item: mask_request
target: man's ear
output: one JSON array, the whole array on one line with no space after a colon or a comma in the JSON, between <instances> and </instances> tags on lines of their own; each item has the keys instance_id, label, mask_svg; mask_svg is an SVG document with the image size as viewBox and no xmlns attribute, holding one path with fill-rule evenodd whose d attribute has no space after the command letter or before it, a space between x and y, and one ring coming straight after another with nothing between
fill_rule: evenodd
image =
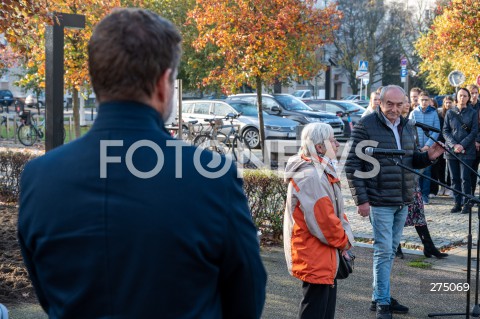
<instances>
[{"instance_id":1,"label":"man's ear","mask_svg":"<svg viewBox=\"0 0 480 319\"><path fill-rule=\"evenodd\" d=\"M174 84L169 80L171 79L172 69L168 68L159 79L156 84L157 97L160 103L165 103L169 100L171 92L171 86Z\"/></svg>"}]
</instances>

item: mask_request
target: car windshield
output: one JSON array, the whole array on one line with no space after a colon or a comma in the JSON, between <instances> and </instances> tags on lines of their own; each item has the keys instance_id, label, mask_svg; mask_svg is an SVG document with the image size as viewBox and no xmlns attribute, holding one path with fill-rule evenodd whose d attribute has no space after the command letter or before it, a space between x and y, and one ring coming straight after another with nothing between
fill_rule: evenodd
<instances>
[{"instance_id":1,"label":"car windshield","mask_svg":"<svg viewBox=\"0 0 480 319\"><path fill-rule=\"evenodd\" d=\"M243 116L253 116L257 117L258 115L258 111L256 106L252 104L247 103L243 103L232 102L228 103L238 112L241 112ZM263 116L268 116L268 113L264 112L262 112Z\"/></svg>"},{"instance_id":2,"label":"car windshield","mask_svg":"<svg viewBox=\"0 0 480 319\"><path fill-rule=\"evenodd\" d=\"M303 102L292 96L286 95L276 95L275 98L281 103L284 108L290 111L297 110L303 110L309 111L313 110L309 107Z\"/></svg>"},{"instance_id":3,"label":"car windshield","mask_svg":"<svg viewBox=\"0 0 480 319\"><path fill-rule=\"evenodd\" d=\"M359 105L348 103L343 102L339 102L339 104L343 106L347 111L355 111L353 110L361 109L361 107Z\"/></svg>"},{"instance_id":4,"label":"car windshield","mask_svg":"<svg viewBox=\"0 0 480 319\"><path fill-rule=\"evenodd\" d=\"M298 97L302 97L303 93L303 91L295 91L293 94L293 96Z\"/></svg>"},{"instance_id":5,"label":"car windshield","mask_svg":"<svg viewBox=\"0 0 480 319\"><path fill-rule=\"evenodd\" d=\"M258 112L256 106L252 104L246 103L232 102L228 103L238 112L240 112L245 116L257 116Z\"/></svg>"}]
</instances>

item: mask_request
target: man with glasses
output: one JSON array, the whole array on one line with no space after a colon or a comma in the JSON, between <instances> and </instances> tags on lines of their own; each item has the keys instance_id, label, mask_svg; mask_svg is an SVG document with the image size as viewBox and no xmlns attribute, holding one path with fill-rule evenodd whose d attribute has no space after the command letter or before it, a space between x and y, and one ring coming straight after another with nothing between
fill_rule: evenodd
<instances>
[{"instance_id":1,"label":"man with glasses","mask_svg":"<svg viewBox=\"0 0 480 319\"><path fill-rule=\"evenodd\" d=\"M440 121L436 109L430 105L431 100L427 93L423 92L419 94L420 105L414 108L410 114L409 118L414 120L431 126L440 129ZM429 138L421 128L417 128L417 137L418 135L417 145L421 151L426 151L433 145L434 141L438 139L439 133L429 132L433 139ZM430 180L426 178L420 177L419 183L423 201L425 205L429 205ZM423 172L423 174L429 177L431 176L431 167L427 167Z\"/></svg>"}]
</instances>

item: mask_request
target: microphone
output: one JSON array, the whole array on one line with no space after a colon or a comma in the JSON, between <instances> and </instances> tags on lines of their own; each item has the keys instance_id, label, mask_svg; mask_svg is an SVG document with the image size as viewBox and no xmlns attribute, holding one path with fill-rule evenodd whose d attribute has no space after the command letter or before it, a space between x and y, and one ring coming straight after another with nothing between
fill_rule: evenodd
<instances>
[{"instance_id":1,"label":"microphone","mask_svg":"<svg viewBox=\"0 0 480 319\"><path fill-rule=\"evenodd\" d=\"M365 149L365 154L371 156L378 155L397 156L401 156L406 154L406 152L405 150L393 149L386 149L378 148L368 147L366 148Z\"/></svg>"},{"instance_id":2,"label":"microphone","mask_svg":"<svg viewBox=\"0 0 480 319\"><path fill-rule=\"evenodd\" d=\"M440 129L436 128L426 124L419 122L418 123L415 119L411 119L407 122L410 124L418 127L424 130L430 131L432 132L439 133L441 132Z\"/></svg>"}]
</instances>

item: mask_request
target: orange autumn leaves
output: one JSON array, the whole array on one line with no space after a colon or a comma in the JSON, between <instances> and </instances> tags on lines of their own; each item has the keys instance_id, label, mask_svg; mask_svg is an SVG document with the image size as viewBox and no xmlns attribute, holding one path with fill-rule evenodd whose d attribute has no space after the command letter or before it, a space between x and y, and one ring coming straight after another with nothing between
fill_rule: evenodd
<instances>
[{"instance_id":1,"label":"orange autumn leaves","mask_svg":"<svg viewBox=\"0 0 480 319\"><path fill-rule=\"evenodd\" d=\"M454 70L461 70L466 76L466 84L471 83L475 83L475 79L479 74L480 65L475 56L480 54L480 50L478 46L480 39L480 0L452 0L450 4L439 10L440 15L436 17L430 30L417 40L415 47L422 60L420 67L421 72L425 73L430 86L443 94L452 92L453 88L448 82L447 75Z\"/></svg>"},{"instance_id":2,"label":"orange autumn leaves","mask_svg":"<svg viewBox=\"0 0 480 319\"><path fill-rule=\"evenodd\" d=\"M210 47L207 59L218 62L216 67L212 69L204 80L204 84L218 83L228 92L233 92L244 83L254 86L258 76L266 84L271 84L276 81L284 81L297 77L310 78L317 74L323 65L316 59L316 53L323 45L333 42L333 31L337 29L341 14L333 5L323 9L316 8L313 1L281 0L253 0L249 1L241 0L234 1L224 0L198 0L196 8L189 13L189 23L195 24L199 34L193 45L197 51Z\"/></svg>"}]
</instances>

